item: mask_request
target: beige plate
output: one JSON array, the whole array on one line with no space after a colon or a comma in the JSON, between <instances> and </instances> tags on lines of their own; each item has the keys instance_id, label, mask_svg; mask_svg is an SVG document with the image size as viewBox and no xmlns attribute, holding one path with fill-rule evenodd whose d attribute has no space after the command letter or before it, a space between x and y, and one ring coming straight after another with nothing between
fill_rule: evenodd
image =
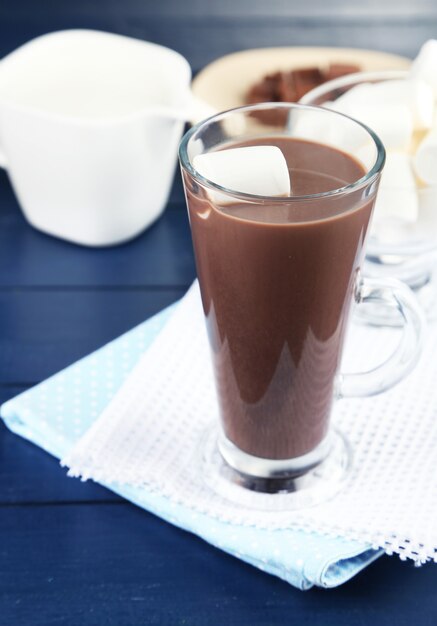
<instances>
[{"instance_id":1,"label":"beige plate","mask_svg":"<svg viewBox=\"0 0 437 626\"><path fill-rule=\"evenodd\" d=\"M197 75L192 84L193 92L195 96L216 111L224 110L245 104L244 97L249 87L258 81L267 74L279 70L289 70L312 66L325 67L332 63L350 63L359 65L362 71L368 71L398 69L408 69L412 61L405 57L387 53L367 50L329 47L282 47L246 50L222 57L207 66Z\"/></svg>"}]
</instances>

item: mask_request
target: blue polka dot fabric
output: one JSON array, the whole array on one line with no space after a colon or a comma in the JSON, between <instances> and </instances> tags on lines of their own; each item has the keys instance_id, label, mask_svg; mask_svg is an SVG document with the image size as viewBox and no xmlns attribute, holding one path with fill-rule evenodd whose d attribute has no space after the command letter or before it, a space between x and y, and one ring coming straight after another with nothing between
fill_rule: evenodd
<instances>
[{"instance_id":1,"label":"blue polka dot fabric","mask_svg":"<svg viewBox=\"0 0 437 626\"><path fill-rule=\"evenodd\" d=\"M57 458L63 457L89 427L111 400L140 357L165 325L176 305L172 306L85 358L4 404L0 410L0 416L12 431L39 446ZM282 578L299 589L308 589L314 585L327 588L343 584L380 556L381 552L366 544L295 530L264 530L222 522L182 506L146 489L106 484L105 486L128 500L179 527L196 534L214 546L264 571Z\"/></svg>"}]
</instances>

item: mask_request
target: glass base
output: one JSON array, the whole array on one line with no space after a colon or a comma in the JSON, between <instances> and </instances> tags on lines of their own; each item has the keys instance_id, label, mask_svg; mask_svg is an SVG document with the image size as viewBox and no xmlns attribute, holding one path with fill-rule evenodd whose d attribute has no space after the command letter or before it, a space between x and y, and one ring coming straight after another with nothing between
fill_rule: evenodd
<instances>
[{"instance_id":1,"label":"glass base","mask_svg":"<svg viewBox=\"0 0 437 626\"><path fill-rule=\"evenodd\" d=\"M330 499L343 488L350 473L352 458L350 446L340 432L332 430L330 434L315 451L298 459L279 461L271 461L251 456L239 450L222 435L217 426L208 430L202 443L202 453L201 470L204 481L208 487L225 499L244 507L266 511L291 511L316 505Z\"/></svg>"}]
</instances>

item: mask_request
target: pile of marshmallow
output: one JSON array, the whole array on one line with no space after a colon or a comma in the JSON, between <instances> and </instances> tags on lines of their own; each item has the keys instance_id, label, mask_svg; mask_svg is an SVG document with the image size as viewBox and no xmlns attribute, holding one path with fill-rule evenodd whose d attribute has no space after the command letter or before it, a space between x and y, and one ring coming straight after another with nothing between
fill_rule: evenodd
<instances>
[{"instance_id":1,"label":"pile of marshmallow","mask_svg":"<svg viewBox=\"0 0 437 626\"><path fill-rule=\"evenodd\" d=\"M431 40L423 45L406 78L370 83L361 83L351 88L337 99L323 105L329 108L348 115L364 123L378 135L384 144L387 154L385 167L381 179L374 217L374 234L383 238L396 240L400 226L407 232L437 237L437 40ZM358 155L366 166L366 155Z\"/></svg>"}]
</instances>

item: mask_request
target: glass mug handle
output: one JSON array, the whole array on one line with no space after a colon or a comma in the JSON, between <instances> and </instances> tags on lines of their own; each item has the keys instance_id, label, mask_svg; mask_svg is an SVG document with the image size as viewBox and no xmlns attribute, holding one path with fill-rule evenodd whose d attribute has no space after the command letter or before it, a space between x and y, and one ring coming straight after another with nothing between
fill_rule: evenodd
<instances>
[{"instance_id":1,"label":"glass mug handle","mask_svg":"<svg viewBox=\"0 0 437 626\"><path fill-rule=\"evenodd\" d=\"M347 374L340 374L337 380L336 398L367 397L381 393L391 388L404 378L414 367L420 356L425 325L423 314L412 291L403 283L395 279L377 279L359 278L355 292L355 300L358 305L365 303L375 303L396 309L401 315L403 319L403 333L395 350L388 359L378 366L366 372Z\"/></svg>"}]
</instances>

